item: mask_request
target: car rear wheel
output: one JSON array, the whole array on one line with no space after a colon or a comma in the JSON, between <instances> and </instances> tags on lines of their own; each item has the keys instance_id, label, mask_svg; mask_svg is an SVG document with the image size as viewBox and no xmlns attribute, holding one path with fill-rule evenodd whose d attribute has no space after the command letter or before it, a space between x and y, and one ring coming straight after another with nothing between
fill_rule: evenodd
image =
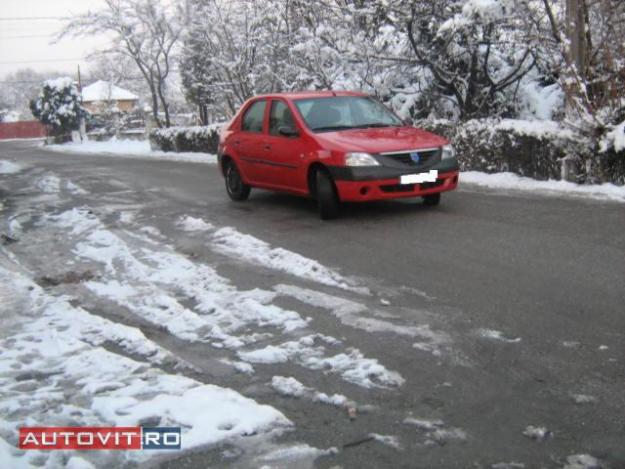
<instances>
[{"instance_id":1,"label":"car rear wheel","mask_svg":"<svg viewBox=\"0 0 625 469\"><path fill-rule=\"evenodd\" d=\"M234 201L244 201L248 199L251 191L251 187L243 182L239 171L236 165L233 161L230 160L224 163L224 168L225 182L228 195Z\"/></svg>"},{"instance_id":2,"label":"car rear wheel","mask_svg":"<svg viewBox=\"0 0 625 469\"><path fill-rule=\"evenodd\" d=\"M436 206L440 204L441 198L441 193L437 193L435 194L430 194L423 197L424 203L427 206Z\"/></svg>"},{"instance_id":3,"label":"car rear wheel","mask_svg":"<svg viewBox=\"0 0 625 469\"><path fill-rule=\"evenodd\" d=\"M330 175L325 171L319 170L316 175L316 195L319 212L321 219L328 220L338 217L340 209L340 204L335 185Z\"/></svg>"}]
</instances>

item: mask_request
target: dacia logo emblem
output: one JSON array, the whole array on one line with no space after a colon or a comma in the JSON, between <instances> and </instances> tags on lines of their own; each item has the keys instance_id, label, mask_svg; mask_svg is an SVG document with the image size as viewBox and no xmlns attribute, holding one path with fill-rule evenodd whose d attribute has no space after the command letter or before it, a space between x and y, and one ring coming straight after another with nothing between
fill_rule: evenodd
<instances>
[{"instance_id":1,"label":"dacia logo emblem","mask_svg":"<svg viewBox=\"0 0 625 469\"><path fill-rule=\"evenodd\" d=\"M420 162L420 156L418 152L410 152L410 157L413 162L418 163Z\"/></svg>"}]
</instances>

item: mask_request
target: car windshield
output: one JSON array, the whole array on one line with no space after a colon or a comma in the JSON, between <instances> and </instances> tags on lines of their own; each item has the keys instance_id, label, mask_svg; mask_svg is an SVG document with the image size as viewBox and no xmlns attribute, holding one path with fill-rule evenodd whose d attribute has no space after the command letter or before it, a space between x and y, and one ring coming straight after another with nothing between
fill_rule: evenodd
<instances>
[{"instance_id":1,"label":"car windshield","mask_svg":"<svg viewBox=\"0 0 625 469\"><path fill-rule=\"evenodd\" d=\"M402 126L402 121L379 102L366 96L335 96L330 97L303 99L295 100L296 106L307 125L312 131L317 132L345 130L349 129Z\"/></svg>"}]
</instances>

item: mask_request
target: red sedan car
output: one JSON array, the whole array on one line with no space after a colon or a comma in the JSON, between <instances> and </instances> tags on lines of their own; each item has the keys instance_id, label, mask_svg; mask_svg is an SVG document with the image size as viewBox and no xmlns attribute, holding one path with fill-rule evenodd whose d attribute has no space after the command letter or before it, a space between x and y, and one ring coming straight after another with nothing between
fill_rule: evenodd
<instances>
[{"instance_id":1,"label":"red sedan car","mask_svg":"<svg viewBox=\"0 0 625 469\"><path fill-rule=\"evenodd\" d=\"M342 201L357 202L422 196L427 205L438 205L442 192L457 188L459 169L453 148L445 138L407 125L381 103L363 93L349 92L315 91L258 96L247 101L228 125L222 130L218 153L220 168L225 179L227 192L231 199L238 201L247 200L252 187L286 192L317 198L321 218L326 219L337 217Z\"/></svg>"}]
</instances>

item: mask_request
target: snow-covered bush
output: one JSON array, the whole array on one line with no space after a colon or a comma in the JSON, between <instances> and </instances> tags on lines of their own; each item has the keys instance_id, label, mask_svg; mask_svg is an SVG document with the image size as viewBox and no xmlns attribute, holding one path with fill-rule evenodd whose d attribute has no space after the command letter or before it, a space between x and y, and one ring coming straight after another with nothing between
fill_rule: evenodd
<instances>
[{"instance_id":1,"label":"snow-covered bush","mask_svg":"<svg viewBox=\"0 0 625 469\"><path fill-rule=\"evenodd\" d=\"M149 137L151 145L153 149L167 152L192 152L217 153L220 129L222 124L214 124L207 126L183 127L172 127L165 129L156 129L152 130Z\"/></svg>"},{"instance_id":2,"label":"snow-covered bush","mask_svg":"<svg viewBox=\"0 0 625 469\"><path fill-rule=\"evenodd\" d=\"M30 102L30 108L33 115L42 123L51 127L52 134L56 136L62 136L78 129L80 120L87 113L82 106L82 100L80 94L76 85L72 79L67 77L44 81L42 89L38 97Z\"/></svg>"},{"instance_id":3,"label":"snow-covered bush","mask_svg":"<svg viewBox=\"0 0 625 469\"><path fill-rule=\"evenodd\" d=\"M621 185L625 183L625 158L619 158L613 150L598 155L593 142L565 125L552 121L501 119L493 119L474 119L459 123L449 120L425 120L416 122L415 125L445 136L454 143L462 171L483 171L489 173L507 171L541 180L554 179L561 179L563 166L567 166L570 171L569 177L579 183L595 183L610 182Z\"/></svg>"}]
</instances>

